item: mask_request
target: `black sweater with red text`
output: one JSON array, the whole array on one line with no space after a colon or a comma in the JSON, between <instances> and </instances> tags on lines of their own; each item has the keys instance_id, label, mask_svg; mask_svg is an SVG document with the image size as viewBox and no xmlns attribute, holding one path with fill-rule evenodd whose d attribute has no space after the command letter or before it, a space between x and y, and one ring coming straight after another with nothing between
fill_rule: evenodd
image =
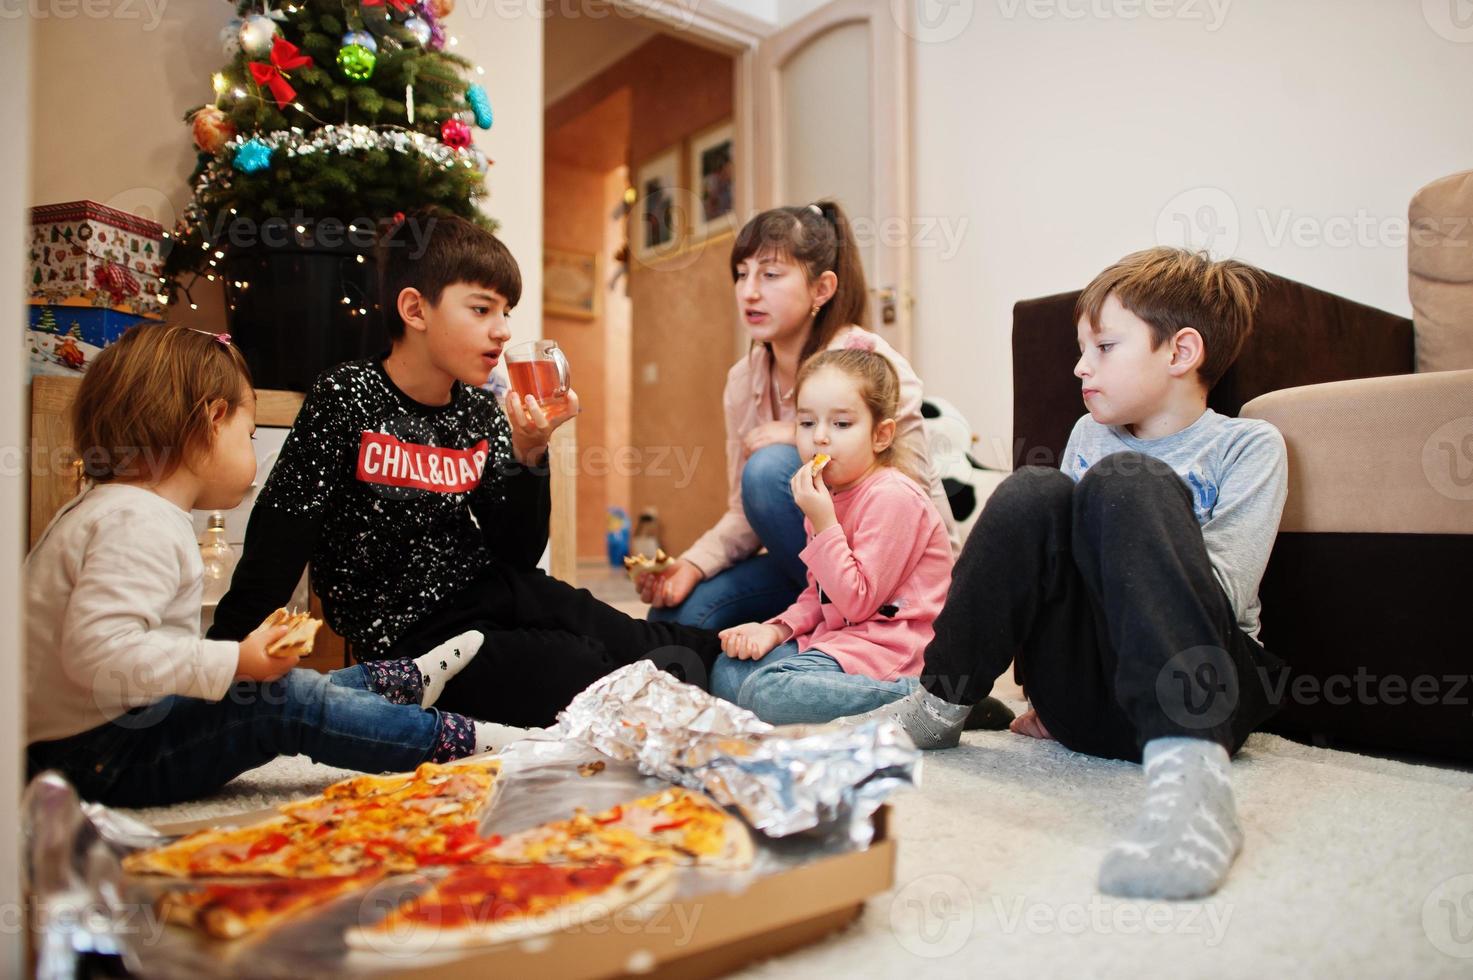
<instances>
[{"instance_id":1,"label":"black sweater with red text","mask_svg":"<svg viewBox=\"0 0 1473 980\"><path fill-rule=\"evenodd\" d=\"M360 659L381 658L410 626L445 607L449 599L497 560L530 570L537 563L547 543L550 496L547 472L524 468L513 457L509 422L490 392L455 383L448 405L433 407L416 402L394 385L377 360L342 363L316 379L250 516L244 551L209 633L211 638L242 639L290 597L307 562L329 625L352 642Z\"/></svg>"}]
</instances>

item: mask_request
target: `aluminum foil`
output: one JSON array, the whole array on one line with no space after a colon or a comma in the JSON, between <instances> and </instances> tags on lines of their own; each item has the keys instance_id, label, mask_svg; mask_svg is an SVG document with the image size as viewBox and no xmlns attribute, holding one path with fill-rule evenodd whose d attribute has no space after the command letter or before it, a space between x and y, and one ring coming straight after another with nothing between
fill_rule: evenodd
<instances>
[{"instance_id":1,"label":"aluminum foil","mask_svg":"<svg viewBox=\"0 0 1473 980\"><path fill-rule=\"evenodd\" d=\"M745 710L680 681L644 660L611 673L579 694L559 716L555 735L587 743L612 758L637 762L642 771L705 792L724 805L736 807L751 825L772 838L804 833L840 834L860 848L869 845L873 834L872 814L897 787L917 784L920 753L898 724L887 720L854 725L771 726Z\"/></svg>"}]
</instances>

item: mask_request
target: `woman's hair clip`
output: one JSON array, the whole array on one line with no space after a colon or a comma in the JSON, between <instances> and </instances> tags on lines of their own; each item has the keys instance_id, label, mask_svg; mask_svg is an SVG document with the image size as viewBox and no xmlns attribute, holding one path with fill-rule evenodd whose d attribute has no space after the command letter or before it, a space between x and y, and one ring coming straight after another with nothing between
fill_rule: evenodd
<instances>
[{"instance_id":1,"label":"woman's hair clip","mask_svg":"<svg viewBox=\"0 0 1473 980\"><path fill-rule=\"evenodd\" d=\"M875 336L862 331L856 331L847 336L842 349L849 350L860 350L872 353L876 351Z\"/></svg>"},{"instance_id":2,"label":"woman's hair clip","mask_svg":"<svg viewBox=\"0 0 1473 980\"><path fill-rule=\"evenodd\" d=\"M825 217L823 209L816 203L811 203L807 208L820 217Z\"/></svg>"}]
</instances>

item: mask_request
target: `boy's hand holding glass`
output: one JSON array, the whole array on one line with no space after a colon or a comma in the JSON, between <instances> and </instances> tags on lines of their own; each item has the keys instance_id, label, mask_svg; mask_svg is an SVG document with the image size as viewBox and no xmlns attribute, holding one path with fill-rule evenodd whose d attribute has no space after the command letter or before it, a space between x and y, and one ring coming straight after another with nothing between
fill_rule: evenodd
<instances>
[{"instance_id":1,"label":"boy's hand holding glass","mask_svg":"<svg viewBox=\"0 0 1473 980\"><path fill-rule=\"evenodd\" d=\"M832 496L822 476L811 462L804 462L794 474L790 483L795 502L812 524L815 536L836 524L837 520Z\"/></svg>"},{"instance_id":2,"label":"boy's hand holding glass","mask_svg":"<svg viewBox=\"0 0 1473 980\"><path fill-rule=\"evenodd\" d=\"M719 632L723 650L728 657L744 660L760 660L773 649L789 639L792 634L788 627L773 624L746 623Z\"/></svg>"},{"instance_id":3,"label":"boy's hand holding glass","mask_svg":"<svg viewBox=\"0 0 1473 980\"><path fill-rule=\"evenodd\" d=\"M512 432L513 451L518 461L527 466L542 465L554 429L580 413L578 395L570 388L567 393L567 409L550 418L532 395L521 395L513 390L506 399L506 409Z\"/></svg>"},{"instance_id":4,"label":"boy's hand holding glass","mask_svg":"<svg viewBox=\"0 0 1473 980\"><path fill-rule=\"evenodd\" d=\"M235 679L263 682L274 680L284 675L297 665L300 658L294 655L274 656L267 654L267 649L290 630L290 625L272 625L269 618L240 642Z\"/></svg>"}]
</instances>

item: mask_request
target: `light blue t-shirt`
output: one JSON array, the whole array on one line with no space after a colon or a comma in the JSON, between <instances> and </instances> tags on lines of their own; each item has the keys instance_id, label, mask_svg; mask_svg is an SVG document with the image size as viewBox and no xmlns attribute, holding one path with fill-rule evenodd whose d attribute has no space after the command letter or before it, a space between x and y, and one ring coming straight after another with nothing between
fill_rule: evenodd
<instances>
[{"instance_id":1,"label":"light blue t-shirt","mask_svg":"<svg viewBox=\"0 0 1473 980\"><path fill-rule=\"evenodd\" d=\"M1216 577L1232 603L1240 629L1255 639L1259 631L1260 609L1258 590L1275 538L1287 493L1287 453L1281 433L1267 421L1225 417L1208 408L1196 421L1183 430L1155 440L1139 440L1122 427L1102 425L1086 414L1076 422L1065 449L1060 469L1077 482L1093 464L1113 453L1131 450L1160 460L1172 468L1186 483L1192 493L1194 509Z\"/></svg>"}]
</instances>

